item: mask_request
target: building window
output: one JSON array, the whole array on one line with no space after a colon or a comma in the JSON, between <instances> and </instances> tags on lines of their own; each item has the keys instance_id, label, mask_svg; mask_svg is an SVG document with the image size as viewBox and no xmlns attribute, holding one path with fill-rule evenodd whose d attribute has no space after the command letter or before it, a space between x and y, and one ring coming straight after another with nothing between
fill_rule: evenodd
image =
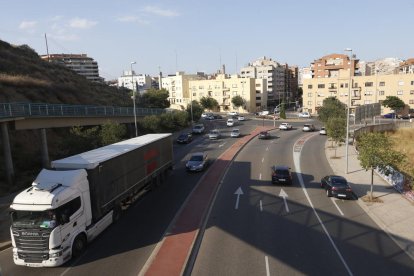
<instances>
[{"instance_id":1,"label":"building window","mask_svg":"<svg viewBox=\"0 0 414 276\"><path fill-rule=\"evenodd\" d=\"M312 85L308 85L308 89L312 89Z\"/></svg>"},{"instance_id":2,"label":"building window","mask_svg":"<svg viewBox=\"0 0 414 276\"><path fill-rule=\"evenodd\" d=\"M325 88L325 84L318 84L318 88Z\"/></svg>"},{"instance_id":3,"label":"building window","mask_svg":"<svg viewBox=\"0 0 414 276\"><path fill-rule=\"evenodd\" d=\"M399 81L398 84L399 86L403 86L404 85L404 81Z\"/></svg>"},{"instance_id":4,"label":"building window","mask_svg":"<svg viewBox=\"0 0 414 276\"><path fill-rule=\"evenodd\" d=\"M312 104L312 101L308 101L307 104L309 106L313 105Z\"/></svg>"},{"instance_id":5,"label":"building window","mask_svg":"<svg viewBox=\"0 0 414 276\"><path fill-rule=\"evenodd\" d=\"M204 86L200 85L199 88L200 89L204 89Z\"/></svg>"},{"instance_id":6,"label":"building window","mask_svg":"<svg viewBox=\"0 0 414 276\"><path fill-rule=\"evenodd\" d=\"M377 93L381 96L382 96L386 93L384 91L380 91Z\"/></svg>"},{"instance_id":7,"label":"building window","mask_svg":"<svg viewBox=\"0 0 414 276\"><path fill-rule=\"evenodd\" d=\"M237 84L232 84L232 88L237 88Z\"/></svg>"},{"instance_id":8,"label":"building window","mask_svg":"<svg viewBox=\"0 0 414 276\"><path fill-rule=\"evenodd\" d=\"M365 91L364 95L366 96L370 96L374 94L373 93L372 91Z\"/></svg>"},{"instance_id":9,"label":"building window","mask_svg":"<svg viewBox=\"0 0 414 276\"><path fill-rule=\"evenodd\" d=\"M233 96L237 96L237 91L233 91L232 94Z\"/></svg>"},{"instance_id":10,"label":"building window","mask_svg":"<svg viewBox=\"0 0 414 276\"><path fill-rule=\"evenodd\" d=\"M403 95L403 91L402 90L398 90L400 91L397 91L397 95Z\"/></svg>"},{"instance_id":11,"label":"building window","mask_svg":"<svg viewBox=\"0 0 414 276\"><path fill-rule=\"evenodd\" d=\"M379 82L379 86L385 86L385 82Z\"/></svg>"},{"instance_id":12,"label":"building window","mask_svg":"<svg viewBox=\"0 0 414 276\"><path fill-rule=\"evenodd\" d=\"M410 84L413 85L414 85L414 81L411 81Z\"/></svg>"},{"instance_id":13,"label":"building window","mask_svg":"<svg viewBox=\"0 0 414 276\"><path fill-rule=\"evenodd\" d=\"M308 95L308 97L312 97L312 92L309 92Z\"/></svg>"},{"instance_id":14,"label":"building window","mask_svg":"<svg viewBox=\"0 0 414 276\"><path fill-rule=\"evenodd\" d=\"M371 104L371 101L370 100L366 100L365 102L364 100L364 104Z\"/></svg>"},{"instance_id":15,"label":"building window","mask_svg":"<svg viewBox=\"0 0 414 276\"><path fill-rule=\"evenodd\" d=\"M372 87L373 86L373 82L365 82L365 87Z\"/></svg>"},{"instance_id":16,"label":"building window","mask_svg":"<svg viewBox=\"0 0 414 276\"><path fill-rule=\"evenodd\" d=\"M256 87L261 87L261 84L256 84Z\"/></svg>"},{"instance_id":17,"label":"building window","mask_svg":"<svg viewBox=\"0 0 414 276\"><path fill-rule=\"evenodd\" d=\"M318 93L318 97L324 97L324 93Z\"/></svg>"},{"instance_id":18,"label":"building window","mask_svg":"<svg viewBox=\"0 0 414 276\"><path fill-rule=\"evenodd\" d=\"M317 106L321 106L322 104L322 102L321 101L317 101Z\"/></svg>"},{"instance_id":19,"label":"building window","mask_svg":"<svg viewBox=\"0 0 414 276\"><path fill-rule=\"evenodd\" d=\"M348 83L341 83L340 86L340 88L348 88Z\"/></svg>"},{"instance_id":20,"label":"building window","mask_svg":"<svg viewBox=\"0 0 414 276\"><path fill-rule=\"evenodd\" d=\"M410 95L414 95L414 90L410 90Z\"/></svg>"},{"instance_id":21,"label":"building window","mask_svg":"<svg viewBox=\"0 0 414 276\"><path fill-rule=\"evenodd\" d=\"M414 104L414 100L409 100L409 104Z\"/></svg>"}]
</instances>

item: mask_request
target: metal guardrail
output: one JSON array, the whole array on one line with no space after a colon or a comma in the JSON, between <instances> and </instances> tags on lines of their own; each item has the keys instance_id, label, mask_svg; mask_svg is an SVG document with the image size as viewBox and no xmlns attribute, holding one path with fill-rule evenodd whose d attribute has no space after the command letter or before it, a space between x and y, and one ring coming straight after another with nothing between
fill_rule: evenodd
<instances>
[{"instance_id":1,"label":"metal guardrail","mask_svg":"<svg viewBox=\"0 0 414 276\"><path fill-rule=\"evenodd\" d=\"M132 107L97 106L85 105L48 104L40 103L0 103L0 118L30 117L92 117L103 116L111 117L134 116L134 111ZM160 108L136 108L136 116L156 115L165 113L165 110Z\"/></svg>"}]
</instances>

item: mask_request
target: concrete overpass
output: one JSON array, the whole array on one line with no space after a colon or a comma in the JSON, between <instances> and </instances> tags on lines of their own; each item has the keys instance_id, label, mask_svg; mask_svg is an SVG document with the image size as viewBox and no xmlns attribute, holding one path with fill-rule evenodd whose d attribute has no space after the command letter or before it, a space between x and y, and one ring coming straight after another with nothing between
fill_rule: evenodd
<instances>
[{"instance_id":1,"label":"concrete overpass","mask_svg":"<svg viewBox=\"0 0 414 276\"><path fill-rule=\"evenodd\" d=\"M136 114L136 118L152 115L158 115L164 113L165 109L153 108L136 108L135 113L132 107L93 106L87 105L42 104L34 103L0 103L0 119L1 137L3 146L4 158L6 169L6 179L9 185L14 184L14 171L10 145L9 130L34 130L38 129L40 131L42 148L41 147L42 163L44 167L49 167L49 159L47 141L46 129L63 127L84 126L101 125L109 121L123 124L134 123Z\"/></svg>"}]
</instances>

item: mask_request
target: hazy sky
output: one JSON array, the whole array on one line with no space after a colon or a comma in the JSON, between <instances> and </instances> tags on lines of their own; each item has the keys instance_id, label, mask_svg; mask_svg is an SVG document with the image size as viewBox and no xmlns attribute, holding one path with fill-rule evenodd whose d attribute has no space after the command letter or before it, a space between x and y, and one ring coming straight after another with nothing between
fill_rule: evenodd
<instances>
[{"instance_id":1,"label":"hazy sky","mask_svg":"<svg viewBox=\"0 0 414 276\"><path fill-rule=\"evenodd\" d=\"M178 70L193 73L200 71L212 73L219 69L220 63L225 64L227 73L235 73L248 63L260 57L265 56L289 65L308 66L314 60L330 53L344 53L344 48L351 48L360 60L370 61L387 57L406 59L414 57L414 31L413 24L414 0L358 0L341 1L337 0L298 0L294 1L264 0L253 1L241 0L236 1L218 0L201 1L177 0L173 1L105 0L62 0L58 1L46 0L0 0L0 39L13 44L27 44L39 54L46 54L45 33L48 38L49 53L85 53L99 63L100 75L107 79L114 79L130 68L130 62L137 61L133 68L137 73L157 75L160 68L164 75L173 74Z\"/></svg>"}]
</instances>

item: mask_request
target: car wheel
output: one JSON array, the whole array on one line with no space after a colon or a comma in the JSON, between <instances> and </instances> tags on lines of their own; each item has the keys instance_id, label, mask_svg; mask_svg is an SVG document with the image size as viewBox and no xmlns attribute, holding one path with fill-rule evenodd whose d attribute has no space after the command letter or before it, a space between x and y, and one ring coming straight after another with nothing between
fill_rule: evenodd
<instances>
[{"instance_id":1,"label":"car wheel","mask_svg":"<svg viewBox=\"0 0 414 276\"><path fill-rule=\"evenodd\" d=\"M331 197L332 196L329 190L330 189L326 189L326 193L327 197Z\"/></svg>"}]
</instances>

